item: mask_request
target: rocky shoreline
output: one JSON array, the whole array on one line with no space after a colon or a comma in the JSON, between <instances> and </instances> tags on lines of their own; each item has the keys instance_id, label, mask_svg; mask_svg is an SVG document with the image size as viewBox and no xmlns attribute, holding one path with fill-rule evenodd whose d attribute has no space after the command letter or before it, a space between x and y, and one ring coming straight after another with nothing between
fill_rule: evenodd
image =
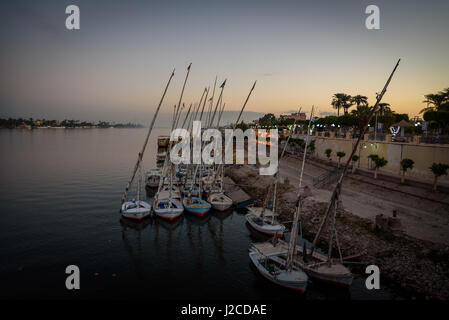
<instances>
[{"instance_id":1,"label":"rocky shoreline","mask_svg":"<svg viewBox=\"0 0 449 320\"><path fill-rule=\"evenodd\" d=\"M362 254L356 259L363 265L375 264L381 269L381 283L386 282L411 298L428 299L449 299L449 246L413 238L399 231L392 232L375 230L374 221L356 216L343 209L338 212L336 226L343 257L358 254ZM273 176L260 176L256 167L252 165L240 165L226 168L226 174L246 192L254 198L256 206L263 205L268 187L273 184ZM303 234L306 239L312 240L318 228L326 207L328 203L315 201L312 197L307 197L303 203L301 221L303 229ZM279 192L277 206L281 221L292 221L296 195L295 188L287 182L279 183ZM327 224L317 246L327 252L328 244L328 227ZM364 274L364 269L359 266L351 267L354 273ZM334 257L338 255L335 245Z\"/></svg>"}]
</instances>

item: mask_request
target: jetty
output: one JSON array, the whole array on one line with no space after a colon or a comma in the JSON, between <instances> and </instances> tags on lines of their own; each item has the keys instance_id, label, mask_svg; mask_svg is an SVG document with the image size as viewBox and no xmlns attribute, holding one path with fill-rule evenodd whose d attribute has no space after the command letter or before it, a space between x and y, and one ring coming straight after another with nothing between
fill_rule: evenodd
<instances>
[{"instance_id":1,"label":"jetty","mask_svg":"<svg viewBox=\"0 0 449 320\"><path fill-rule=\"evenodd\" d=\"M254 199L239 187L230 177L226 176L224 178L224 190L227 195L233 200L233 205L238 208L241 208L249 205L253 203Z\"/></svg>"}]
</instances>

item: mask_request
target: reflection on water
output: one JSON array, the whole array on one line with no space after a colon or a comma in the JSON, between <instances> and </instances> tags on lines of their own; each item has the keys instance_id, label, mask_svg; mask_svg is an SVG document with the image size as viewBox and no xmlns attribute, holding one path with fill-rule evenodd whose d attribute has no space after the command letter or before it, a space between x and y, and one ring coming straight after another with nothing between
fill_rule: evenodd
<instances>
[{"instance_id":1,"label":"reflection on water","mask_svg":"<svg viewBox=\"0 0 449 320\"><path fill-rule=\"evenodd\" d=\"M250 268L247 249L251 241L256 240L245 226L245 216L235 211L213 212L203 219L187 214L171 223L157 218L150 218L140 223L120 219L119 210L121 196L135 161L136 153L144 139L146 129L49 130L0 130L0 144L2 148L0 155L0 199L2 206L0 217L0 257L2 262L0 266L1 298L85 298L100 299L105 298L198 299L327 299L355 298L372 299L391 297L387 291L369 292L363 288L363 278L357 278L350 292L343 293L321 288L313 283L304 297L299 298L297 294L275 287L260 277ZM71 264L79 265L81 272L81 289L76 293L65 289L65 267ZM144 164L146 170L155 166L157 134L166 134L168 130L156 130L149 144Z\"/></svg>"}]
</instances>

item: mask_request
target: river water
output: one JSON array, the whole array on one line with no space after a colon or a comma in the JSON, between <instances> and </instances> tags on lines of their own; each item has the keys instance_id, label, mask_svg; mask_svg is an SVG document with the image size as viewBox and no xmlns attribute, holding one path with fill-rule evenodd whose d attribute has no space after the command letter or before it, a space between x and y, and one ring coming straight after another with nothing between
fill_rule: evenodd
<instances>
[{"instance_id":1,"label":"river water","mask_svg":"<svg viewBox=\"0 0 449 320\"><path fill-rule=\"evenodd\" d=\"M0 280L1 286L0 299L60 299L85 298L96 299L119 298L146 298L166 300L193 299L296 299L390 299L396 297L387 289L365 290L363 277L357 276L350 290L335 289L311 283L305 296L273 286L251 269L247 251L250 242L255 239L246 226L244 216L238 212L212 213L203 221L186 214L174 223L168 223L156 218L137 224L121 220L119 210L121 197L148 129L55 129L17 130L1 129L0 134L0 200L1 205L0 224ZM81 289L68 291L65 287L65 267L77 264L81 273ZM156 136L168 132L163 129L155 129L145 155L145 169L155 167Z\"/></svg>"}]
</instances>

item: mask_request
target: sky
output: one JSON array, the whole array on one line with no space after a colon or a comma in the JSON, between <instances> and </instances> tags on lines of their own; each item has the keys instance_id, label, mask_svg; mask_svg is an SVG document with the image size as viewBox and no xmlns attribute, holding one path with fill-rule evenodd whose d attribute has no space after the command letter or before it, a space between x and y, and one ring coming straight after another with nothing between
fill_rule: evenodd
<instances>
[{"instance_id":1,"label":"sky","mask_svg":"<svg viewBox=\"0 0 449 320\"><path fill-rule=\"evenodd\" d=\"M186 104L197 103L205 87L213 85L216 75L220 83L227 78L224 96L227 111L240 109L254 81L258 83L247 106L247 111L278 114L295 110L300 106L307 112L314 104L321 113L333 112L330 102L334 93L360 94L368 96L370 102L374 104L375 93L380 91L398 58L403 59L384 99L398 113L408 113L412 118L424 107L422 95L439 91L449 86L449 0L409 1L300 1L232 0L182 1L92 0L19 1L0 1L0 117L30 117L39 118L147 122L153 114L172 69L177 70L161 111L168 117L178 99L188 64L193 63L183 99ZM380 30L368 30L365 26L365 7L375 3L380 9ZM80 8L80 30L67 30L65 7L72 3Z\"/></svg>"}]
</instances>

